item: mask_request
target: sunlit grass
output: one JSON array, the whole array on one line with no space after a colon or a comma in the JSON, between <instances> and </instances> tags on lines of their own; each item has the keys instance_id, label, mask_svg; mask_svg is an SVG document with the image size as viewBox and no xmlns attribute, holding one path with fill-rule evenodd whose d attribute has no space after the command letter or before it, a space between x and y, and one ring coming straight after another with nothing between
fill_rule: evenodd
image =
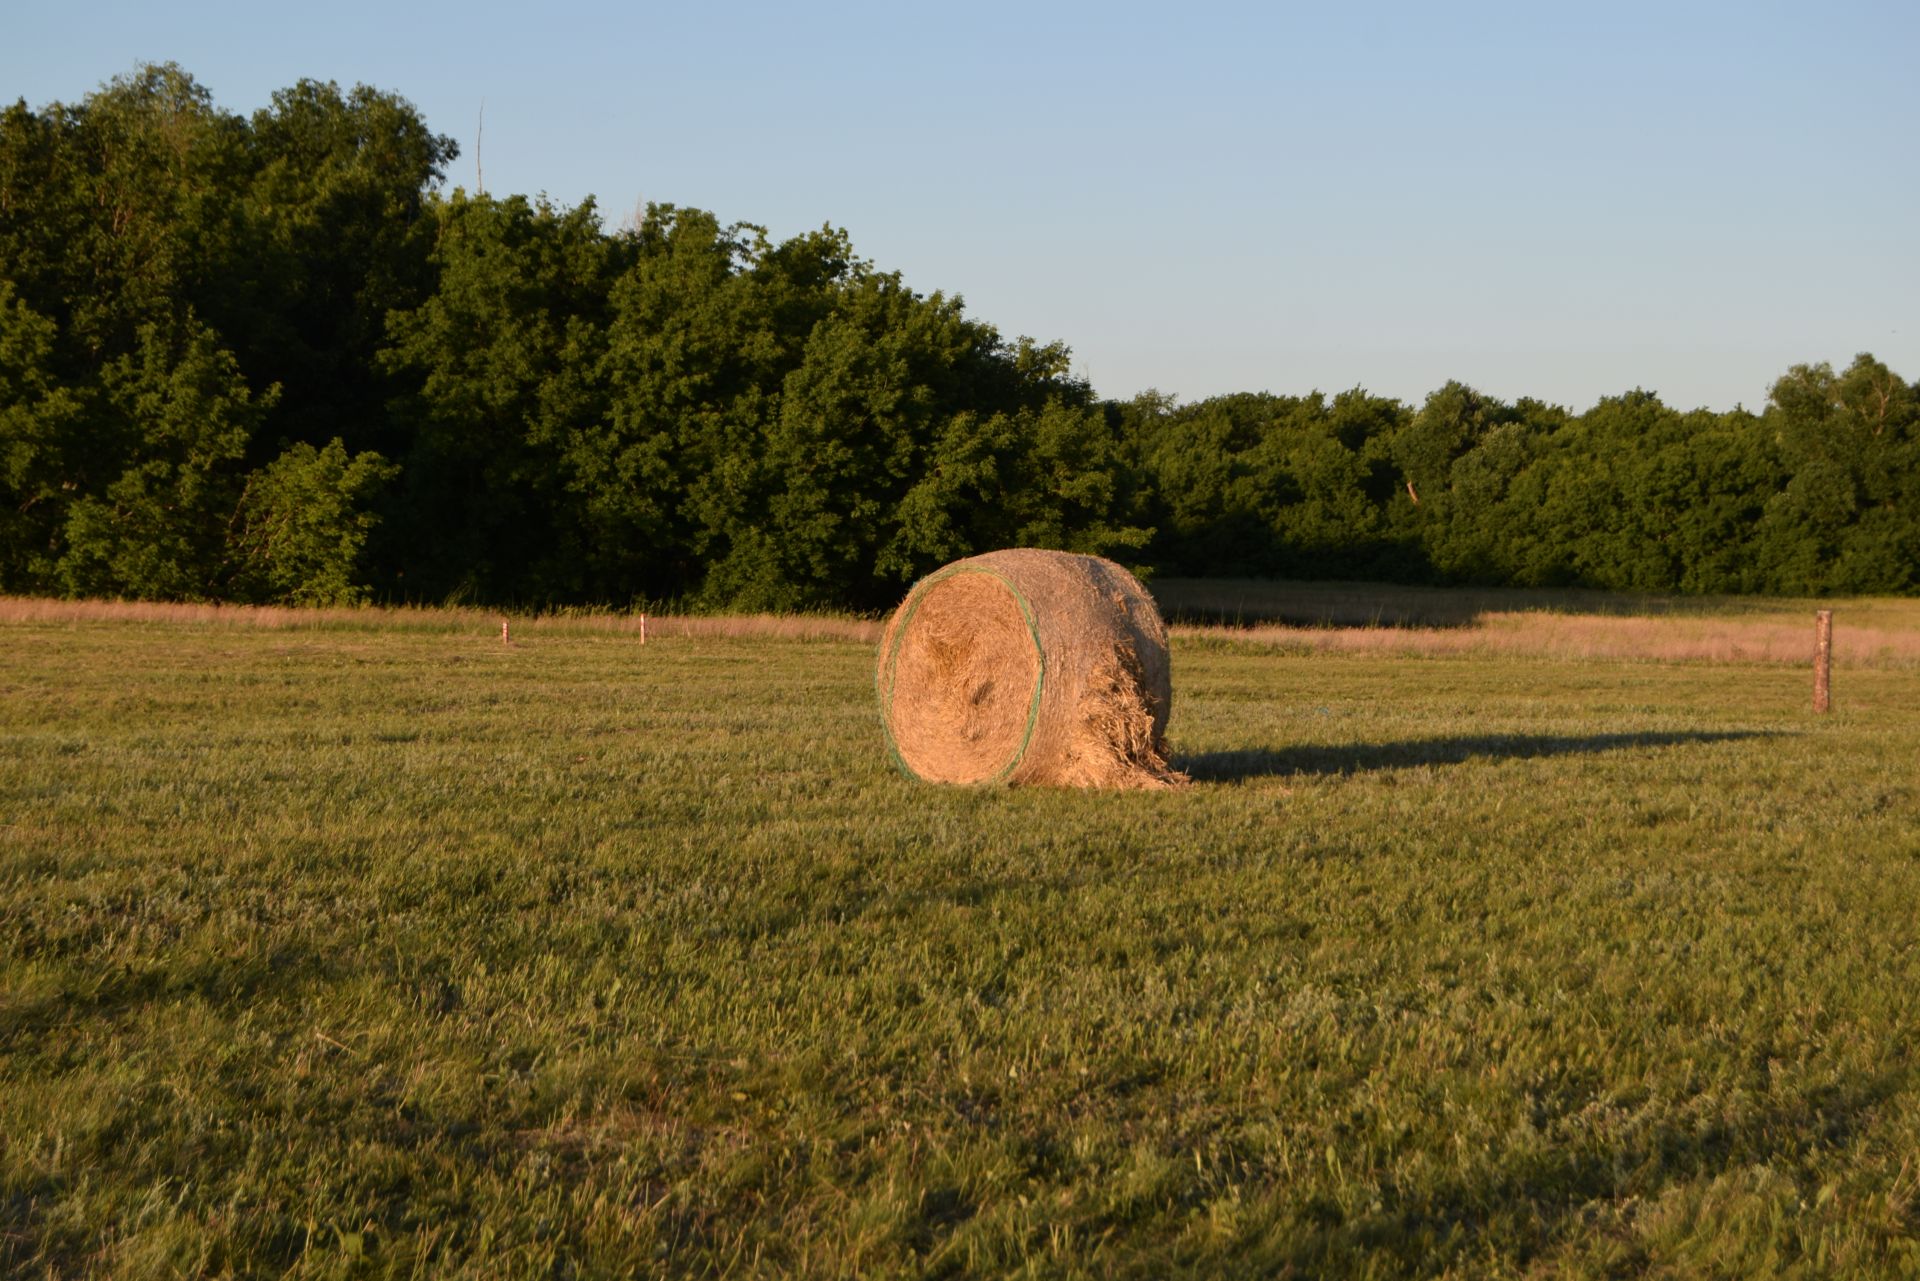
<instances>
[{"instance_id":1,"label":"sunlit grass","mask_svg":"<svg viewBox=\"0 0 1920 1281\"><path fill-rule=\"evenodd\" d=\"M1173 747L1198 781L1183 793L1115 795L928 789L891 772L874 717L869 646L848 641L654 631L515 619L511 645L479 611L430 625L208 626L195 618L20 617L0 627L0 1271L32 1275L1005 1275L1754 1275L1898 1275L1920 1268L1920 776L1920 670L1895 662L1851 668L1828 718L1809 714L1805 672L1786 664L1302 651L1183 636L1177 643Z\"/></svg>"}]
</instances>

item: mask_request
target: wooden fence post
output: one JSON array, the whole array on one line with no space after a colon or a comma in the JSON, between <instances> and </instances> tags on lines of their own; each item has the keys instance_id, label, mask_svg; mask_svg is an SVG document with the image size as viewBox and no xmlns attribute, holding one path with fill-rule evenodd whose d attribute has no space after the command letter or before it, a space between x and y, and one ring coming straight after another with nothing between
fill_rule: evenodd
<instances>
[{"instance_id":1,"label":"wooden fence post","mask_svg":"<svg viewBox=\"0 0 1920 1281\"><path fill-rule=\"evenodd\" d=\"M1830 682L1832 635L1832 610L1819 610L1816 614L1816 636L1813 709L1815 713L1828 713L1830 706Z\"/></svg>"}]
</instances>

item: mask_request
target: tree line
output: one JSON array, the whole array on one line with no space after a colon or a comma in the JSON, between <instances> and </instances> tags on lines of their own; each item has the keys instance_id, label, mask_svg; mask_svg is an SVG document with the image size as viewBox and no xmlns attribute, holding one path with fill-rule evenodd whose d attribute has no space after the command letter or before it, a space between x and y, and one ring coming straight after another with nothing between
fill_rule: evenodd
<instances>
[{"instance_id":1,"label":"tree line","mask_svg":"<svg viewBox=\"0 0 1920 1281\"><path fill-rule=\"evenodd\" d=\"M1843 370L1797 365L1776 382L1763 412L1682 412L1637 389L1579 413L1448 383L1417 407L1365 393L1100 400L1058 344L1006 338L945 293L922 294L856 255L845 233L830 227L787 239L665 203L610 231L593 208L446 189L456 147L395 94L303 80L248 117L223 111L183 69L144 66L75 103L0 113L0 592L305 603L468 600L529 606L675 600L699 607L885 606L915 577L957 556L1006 545L1040 545L1105 554L1156 572L1598 587L1679 592L1910 592L1920 588L1920 397L1870 355Z\"/></svg>"}]
</instances>

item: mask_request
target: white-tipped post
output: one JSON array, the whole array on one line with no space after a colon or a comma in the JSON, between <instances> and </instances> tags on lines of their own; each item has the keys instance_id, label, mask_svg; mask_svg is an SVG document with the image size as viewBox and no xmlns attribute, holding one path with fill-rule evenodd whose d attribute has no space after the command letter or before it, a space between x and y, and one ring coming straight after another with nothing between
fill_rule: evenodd
<instances>
[{"instance_id":1,"label":"white-tipped post","mask_svg":"<svg viewBox=\"0 0 1920 1281\"><path fill-rule=\"evenodd\" d=\"M1832 610L1821 610L1816 612L1816 634L1813 709L1816 714L1826 714L1830 708L1830 683L1832 636Z\"/></svg>"}]
</instances>

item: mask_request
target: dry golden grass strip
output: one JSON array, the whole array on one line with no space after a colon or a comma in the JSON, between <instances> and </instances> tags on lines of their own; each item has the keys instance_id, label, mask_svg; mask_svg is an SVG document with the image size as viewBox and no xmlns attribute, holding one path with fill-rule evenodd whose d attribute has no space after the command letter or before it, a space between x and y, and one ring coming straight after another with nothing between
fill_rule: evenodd
<instances>
[{"instance_id":1,"label":"dry golden grass strip","mask_svg":"<svg viewBox=\"0 0 1920 1281\"><path fill-rule=\"evenodd\" d=\"M1189 579L1156 575L1150 586L1163 614L1174 626L1220 624L1237 627L1271 624L1310 627L1460 627L1491 615L1550 614L1573 616L1692 619L1810 622L1816 609L1832 609L1851 625L1920 632L1920 597L1834 597L1714 596L1619 592L1579 588L1441 587L1352 582L1261 579Z\"/></svg>"},{"instance_id":2,"label":"dry golden grass strip","mask_svg":"<svg viewBox=\"0 0 1920 1281\"><path fill-rule=\"evenodd\" d=\"M1479 654L1612 661L1685 661L1730 664L1811 664L1814 644L1814 617L1630 617L1524 612L1482 614L1469 625L1453 627L1175 627L1175 637L1229 639L1317 652L1398 656ZM1835 621L1834 662L1843 667L1920 665L1920 630L1877 626L1848 626L1842 616Z\"/></svg>"},{"instance_id":3,"label":"dry golden grass strip","mask_svg":"<svg viewBox=\"0 0 1920 1281\"><path fill-rule=\"evenodd\" d=\"M504 618L515 638L551 633L567 634L602 633L641 635L642 614L576 610L531 615L454 606L403 606L328 608L0 597L0 625L126 623L282 630L381 629L497 633ZM648 638L779 638L801 640L840 640L871 644L881 635L881 622L825 613L788 615L648 615L645 627Z\"/></svg>"},{"instance_id":4,"label":"dry golden grass strip","mask_svg":"<svg viewBox=\"0 0 1920 1281\"><path fill-rule=\"evenodd\" d=\"M1483 654L1614 661L1673 661L1796 665L1812 663L1814 603L1745 597L1721 601L1627 600L1594 612L1541 608L1484 608L1489 602L1465 593L1454 624L1437 626L1363 626L1259 624L1252 626L1175 625L1173 637L1236 640L1315 652L1394 655ZM642 623L636 613L582 610L533 615L451 606L325 608L0 597L0 626L111 623L281 630L392 629L497 635L504 616L515 639L551 634L639 634ZM1834 663L1841 668L1920 666L1920 601L1864 597L1835 601ZM648 639L764 638L875 643L885 624L842 614L793 615L651 615L646 622ZM1441 589L1378 588L1385 603L1411 592L1421 613L1441 611ZM1393 615L1400 607L1366 606L1356 585L1335 585L1352 604L1347 616ZM1302 589L1302 609L1324 607L1309 585ZM1262 608L1271 608L1285 585L1269 584ZM1649 607L1647 616L1617 612L1637 603Z\"/></svg>"}]
</instances>

